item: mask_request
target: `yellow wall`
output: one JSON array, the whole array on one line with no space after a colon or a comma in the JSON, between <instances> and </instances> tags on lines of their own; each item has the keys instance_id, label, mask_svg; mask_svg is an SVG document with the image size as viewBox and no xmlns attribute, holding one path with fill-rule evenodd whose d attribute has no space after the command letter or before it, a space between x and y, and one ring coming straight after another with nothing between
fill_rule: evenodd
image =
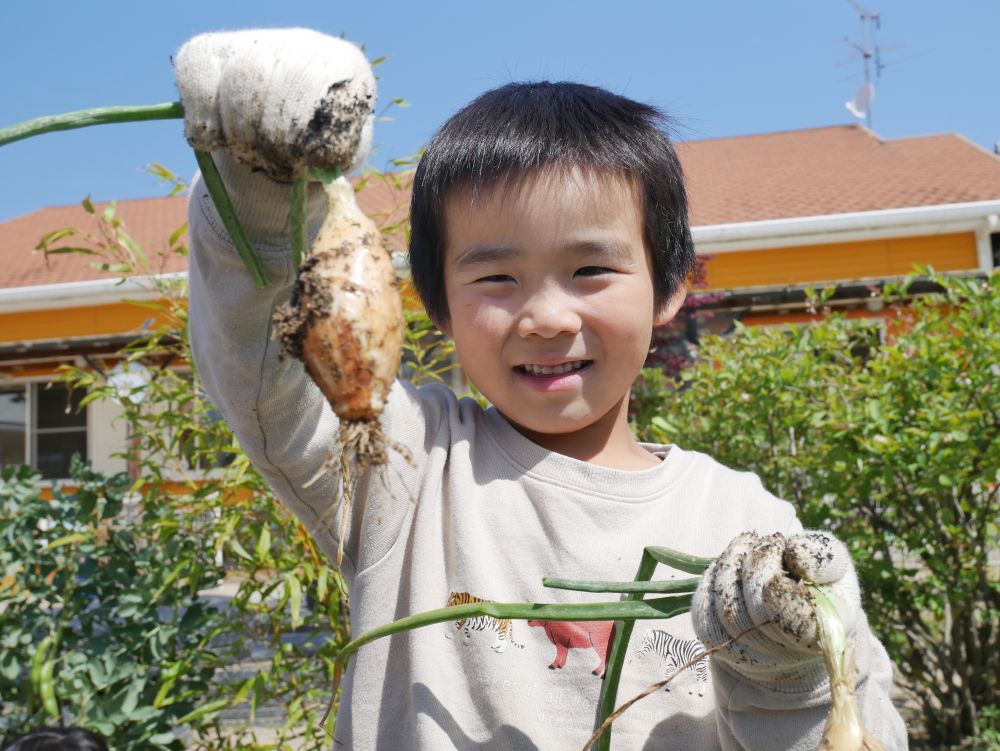
<instances>
[{"instance_id":1,"label":"yellow wall","mask_svg":"<svg viewBox=\"0 0 1000 751\"><path fill-rule=\"evenodd\" d=\"M156 310L127 303L115 303L92 306L54 309L0 314L0 344L26 341L53 340L83 336L114 335L139 331L145 321L152 318L156 324L163 320Z\"/></svg>"},{"instance_id":2,"label":"yellow wall","mask_svg":"<svg viewBox=\"0 0 1000 751\"><path fill-rule=\"evenodd\" d=\"M950 234L804 246L774 249L715 253L706 265L707 286L698 289L727 289L902 276L910 273L915 263L931 265L938 271L972 270L978 266L975 233L967 232ZM164 316L153 309L128 303L115 303L102 305L0 314L0 344L26 341L55 340L77 337L138 333L145 321L153 319L155 325L164 322ZM402 284L404 305L418 310L420 303L410 281Z\"/></svg>"},{"instance_id":3,"label":"yellow wall","mask_svg":"<svg viewBox=\"0 0 1000 751\"><path fill-rule=\"evenodd\" d=\"M930 265L938 271L974 270L978 265L975 233L969 232L952 234L791 247L775 249L715 253L707 263L707 289L735 289L759 286L770 286L871 278L904 276L911 272L915 263Z\"/></svg>"}]
</instances>

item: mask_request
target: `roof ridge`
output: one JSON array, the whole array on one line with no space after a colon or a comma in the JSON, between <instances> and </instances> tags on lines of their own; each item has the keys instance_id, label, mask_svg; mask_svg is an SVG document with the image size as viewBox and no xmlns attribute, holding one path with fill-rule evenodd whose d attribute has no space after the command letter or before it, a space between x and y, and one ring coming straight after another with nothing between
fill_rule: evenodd
<instances>
[{"instance_id":1,"label":"roof ridge","mask_svg":"<svg viewBox=\"0 0 1000 751\"><path fill-rule=\"evenodd\" d=\"M771 131L758 133L723 136L719 136L681 141L681 144L703 143L724 140L734 140L751 139L785 135L793 133L801 133L824 130L862 129L879 138L874 132L869 130L863 126L853 123L845 123L847 124L817 126L802 128L791 128L778 131Z\"/></svg>"},{"instance_id":2,"label":"roof ridge","mask_svg":"<svg viewBox=\"0 0 1000 751\"><path fill-rule=\"evenodd\" d=\"M996 150L1000 147L1000 141L998 141L993 151L991 151L960 133L954 132L950 134L988 155L995 160L1000 160L1000 151Z\"/></svg>"}]
</instances>

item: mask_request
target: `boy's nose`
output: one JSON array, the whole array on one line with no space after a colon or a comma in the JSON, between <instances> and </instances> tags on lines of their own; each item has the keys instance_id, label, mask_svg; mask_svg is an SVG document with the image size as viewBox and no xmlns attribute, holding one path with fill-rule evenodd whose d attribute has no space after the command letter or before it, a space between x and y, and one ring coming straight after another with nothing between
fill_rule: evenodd
<instances>
[{"instance_id":1,"label":"boy's nose","mask_svg":"<svg viewBox=\"0 0 1000 751\"><path fill-rule=\"evenodd\" d=\"M524 302L518 322L518 332L521 337L538 336L549 338L566 333L577 333L581 327L581 319L574 304L574 298L556 285L549 285L534 293Z\"/></svg>"}]
</instances>

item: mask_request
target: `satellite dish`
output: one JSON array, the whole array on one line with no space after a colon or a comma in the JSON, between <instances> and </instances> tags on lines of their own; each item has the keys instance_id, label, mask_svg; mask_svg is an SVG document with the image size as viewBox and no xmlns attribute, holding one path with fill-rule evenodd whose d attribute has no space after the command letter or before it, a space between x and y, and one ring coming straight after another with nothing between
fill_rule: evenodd
<instances>
[{"instance_id":1,"label":"satellite dish","mask_svg":"<svg viewBox=\"0 0 1000 751\"><path fill-rule=\"evenodd\" d=\"M864 119L867 117L870 107L875 95L875 90L872 84L866 82L859 87L852 100L845 103L845 107L855 118Z\"/></svg>"}]
</instances>

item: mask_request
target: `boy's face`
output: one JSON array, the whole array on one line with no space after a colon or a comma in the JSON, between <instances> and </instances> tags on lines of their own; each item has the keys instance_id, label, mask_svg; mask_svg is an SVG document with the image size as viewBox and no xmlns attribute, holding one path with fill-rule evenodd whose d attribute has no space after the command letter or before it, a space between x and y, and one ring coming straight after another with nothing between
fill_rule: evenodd
<instances>
[{"instance_id":1,"label":"boy's face","mask_svg":"<svg viewBox=\"0 0 1000 751\"><path fill-rule=\"evenodd\" d=\"M454 338L460 362L470 380L509 421L535 442L559 452L585 459L623 442L634 448L626 415L628 392L647 355L654 322L667 320L677 309L672 303L660 318L654 317L654 293L650 259L644 242L642 204L636 187L626 180L571 171L538 173L508 187L498 187L471 200L467 192L457 192L447 200L444 280L450 317L441 327Z\"/></svg>"}]
</instances>

